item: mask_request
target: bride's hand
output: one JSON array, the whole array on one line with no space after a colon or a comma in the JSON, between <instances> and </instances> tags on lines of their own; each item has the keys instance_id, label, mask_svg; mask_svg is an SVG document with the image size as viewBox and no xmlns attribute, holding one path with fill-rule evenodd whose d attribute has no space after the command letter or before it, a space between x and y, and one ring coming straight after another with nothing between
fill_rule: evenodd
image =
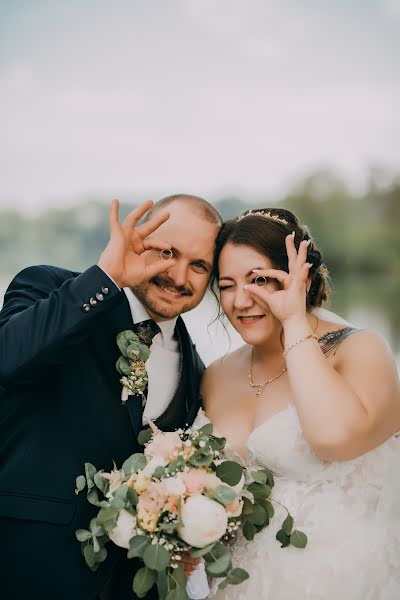
<instances>
[{"instance_id":1,"label":"bride's hand","mask_svg":"<svg viewBox=\"0 0 400 600\"><path fill-rule=\"evenodd\" d=\"M98 262L98 266L102 268L117 284L120 288L125 287L132 287L150 279L161 273L175 264L175 259L164 260L161 258L149 264L142 255L148 250L170 250L170 244L150 237L160 225L168 220L170 216L168 212L157 213L148 221L137 227L138 222L153 206L153 201L148 201L142 204L130 213L120 225L118 216L119 208L119 201L114 199L110 211L110 239Z\"/></svg>"},{"instance_id":2,"label":"bride's hand","mask_svg":"<svg viewBox=\"0 0 400 600\"><path fill-rule=\"evenodd\" d=\"M273 286L262 286L255 284L246 285L246 289L260 305L269 309L275 317L283 323L294 317L306 315L306 304L307 282L311 265L310 263L306 262L309 241L302 241L297 252L292 234L288 235L285 240L288 259L289 273L276 269L258 269L254 270L254 275L269 279L276 280L281 284L279 289L272 289Z\"/></svg>"}]
</instances>

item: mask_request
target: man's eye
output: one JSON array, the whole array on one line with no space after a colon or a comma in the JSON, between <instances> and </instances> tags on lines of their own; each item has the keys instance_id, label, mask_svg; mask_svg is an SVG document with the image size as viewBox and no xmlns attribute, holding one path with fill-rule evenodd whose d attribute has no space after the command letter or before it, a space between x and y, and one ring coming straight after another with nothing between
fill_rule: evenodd
<instances>
[{"instance_id":1,"label":"man's eye","mask_svg":"<svg viewBox=\"0 0 400 600\"><path fill-rule=\"evenodd\" d=\"M208 272L208 270L206 266L202 263L200 262L196 262L198 263L193 263L193 268L197 271L204 272Z\"/></svg>"}]
</instances>

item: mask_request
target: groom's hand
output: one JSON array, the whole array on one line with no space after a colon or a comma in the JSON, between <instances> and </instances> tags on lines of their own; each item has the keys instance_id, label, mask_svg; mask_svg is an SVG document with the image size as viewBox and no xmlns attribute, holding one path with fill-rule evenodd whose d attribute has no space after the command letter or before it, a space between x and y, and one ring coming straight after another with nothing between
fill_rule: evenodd
<instances>
[{"instance_id":1,"label":"groom's hand","mask_svg":"<svg viewBox=\"0 0 400 600\"><path fill-rule=\"evenodd\" d=\"M119 200L113 200L110 212L110 239L98 262L98 266L104 270L115 282L120 288L127 287L132 287L150 279L163 272L175 263L175 259L163 260L162 258L150 264L146 263L143 253L149 250L170 250L170 244L151 238L151 234L163 223L167 221L170 216L168 212L157 213L153 218L137 227L138 221L154 206L152 201L145 202L129 214L121 225L119 221Z\"/></svg>"}]
</instances>

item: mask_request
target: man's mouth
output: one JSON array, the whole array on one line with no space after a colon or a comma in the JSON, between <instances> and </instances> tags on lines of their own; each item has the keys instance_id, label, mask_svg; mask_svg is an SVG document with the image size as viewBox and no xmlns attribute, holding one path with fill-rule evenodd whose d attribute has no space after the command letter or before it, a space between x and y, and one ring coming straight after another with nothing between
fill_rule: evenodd
<instances>
[{"instance_id":1,"label":"man's mouth","mask_svg":"<svg viewBox=\"0 0 400 600\"><path fill-rule=\"evenodd\" d=\"M189 296L191 295L188 290L175 287L156 279L153 279L152 282L155 285L163 292L168 296L175 299L181 298L185 296Z\"/></svg>"}]
</instances>

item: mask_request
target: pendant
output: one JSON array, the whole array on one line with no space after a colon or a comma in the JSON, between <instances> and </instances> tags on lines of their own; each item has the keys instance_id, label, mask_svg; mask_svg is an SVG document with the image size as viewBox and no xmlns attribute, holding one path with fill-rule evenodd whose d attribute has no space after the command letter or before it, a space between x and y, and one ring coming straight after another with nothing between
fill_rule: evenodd
<instances>
[{"instance_id":1,"label":"pendant","mask_svg":"<svg viewBox=\"0 0 400 600\"><path fill-rule=\"evenodd\" d=\"M256 397L258 397L262 394L263 388L261 387L259 387L256 392Z\"/></svg>"}]
</instances>

